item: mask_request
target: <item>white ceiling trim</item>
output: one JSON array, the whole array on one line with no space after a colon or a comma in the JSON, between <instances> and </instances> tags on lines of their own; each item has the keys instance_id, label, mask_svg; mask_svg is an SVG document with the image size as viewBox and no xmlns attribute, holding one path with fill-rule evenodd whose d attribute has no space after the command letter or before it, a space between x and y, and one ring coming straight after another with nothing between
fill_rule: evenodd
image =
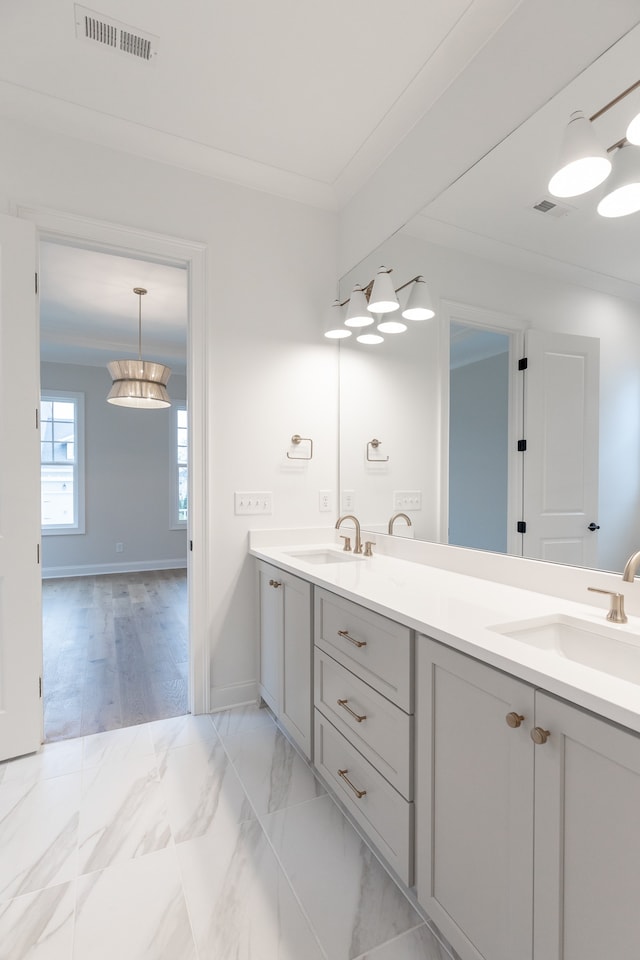
<instances>
[{"instance_id":1,"label":"white ceiling trim","mask_svg":"<svg viewBox=\"0 0 640 960\"><path fill-rule=\"evenodd\" d=\"M10 119L28 124L56 135L64 135L187 170L192 172L328 210L338 209L335 191L331 185L314 180L148 127L74 104L6 81L0 81L0 114Z\"/></svg>"}]
</instances>

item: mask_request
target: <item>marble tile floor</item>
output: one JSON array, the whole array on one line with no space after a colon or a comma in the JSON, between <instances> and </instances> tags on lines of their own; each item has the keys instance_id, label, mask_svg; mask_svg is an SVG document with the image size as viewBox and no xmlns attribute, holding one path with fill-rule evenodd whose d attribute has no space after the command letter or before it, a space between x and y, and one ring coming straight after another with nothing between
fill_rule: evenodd
<instances>
[{"instance_id":1,"label":"marble tile floor","mask_svg":"<svg viewBox=\"0 0 640 960\"><path fill-rule=\"evenodd\" d=\"M357 960L451 960L447 953L280 731L267 711L251 706L204 717L183 716L44 745L39 754L0 764L0 960Z\"/></svg>"}]
</instances>

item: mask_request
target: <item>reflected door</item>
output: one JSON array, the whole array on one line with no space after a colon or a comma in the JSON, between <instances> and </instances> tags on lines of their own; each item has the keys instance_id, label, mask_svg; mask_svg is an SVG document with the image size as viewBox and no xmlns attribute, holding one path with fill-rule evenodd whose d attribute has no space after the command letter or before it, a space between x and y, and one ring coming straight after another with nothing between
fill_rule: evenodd
<instances>
[{"instance_id":1,"label":"reflected door","mask_svg":"<svg viewBox=\"0 0 640 960\"><path fill-rule=\"evenodd\" d=\"M599 339L531 330L527 334L527 367L525 379L525 433L527 448L524 460L524 495L526 531L523 535L523 554L527 557L568 564L592 567L597 566L597 528L598 517Z\"/></svg>"}]
</instances>

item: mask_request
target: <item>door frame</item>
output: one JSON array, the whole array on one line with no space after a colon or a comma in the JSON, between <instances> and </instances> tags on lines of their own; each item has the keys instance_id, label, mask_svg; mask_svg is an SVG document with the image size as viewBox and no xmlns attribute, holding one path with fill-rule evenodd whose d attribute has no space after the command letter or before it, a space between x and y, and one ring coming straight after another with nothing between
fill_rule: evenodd
<instances>
[{"instance_id":1,"label":"door frame","mask_svg":"<svg viewBox=\"0 0 640 960\"><path fill-rule=\"evenodd\" d=\"M523 318L456 301L444 299L441 303L439 330L439 442L440 460L438 501L440 506L439 517L438 543L448 543L449 509L449 433L450 411L450 329L452 320L459 320L468 325L508 335L509 339L508 438L509 445L508 466L507 522L507 555L522 556L522 534L517 533L516 524L521 517L523 502L523 472L522 455L517 452L517 440L522 438L524 412L522 375L517 371L517 362L524 354L524 332L532 324Z\"/></svg>"},{"instance_id":2,"label":"door frame","mask_svg":"<svg viewBox=\"0 0 640 960\"><path fill-rule=\"evenodd\" d=\"M109 253L165 263L187 268L188 304L187 333L187 402L189 413L188 455L189 459L189 502L187 567L188 571L189 677L188 703L191 714L210 713L210 652L208 625L210 621L207 585L210 566L210 539L207 535L210 520L206 493L210 471L206 412L209 406L208 380L206 374L210 344L206 320L206 275L207 245L143 230L48 209L18 205L15 212L18 217L33 222L37 230L37 241L48 240Z\"/></svg>"}]
</instances>

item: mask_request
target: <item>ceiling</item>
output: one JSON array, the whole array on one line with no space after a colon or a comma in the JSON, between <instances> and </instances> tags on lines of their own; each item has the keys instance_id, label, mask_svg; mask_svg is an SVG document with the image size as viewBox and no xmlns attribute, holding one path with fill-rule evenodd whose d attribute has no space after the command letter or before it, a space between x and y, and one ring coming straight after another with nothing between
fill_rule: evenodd
<instances>
[{"instance_id":1,"label":"ceiling","mask_svg":"<svg viewBox=\"0 0 640 960\"><path fill-rule=\"evenodd\" d=\"M4 0L0 5L0 116L341 212L393 161L402 164L402 149L420 140L448 174L449 187L435 189L437 167L418 163L394 184L406 195L412 175L433 180L435 197L407 228L419 236L500 260L550 272L638 297L637 220L602 222L591 196L571 202L567 216L558 219L531 210L544 195L567 117L576 107L592 113L640 76L640 28L628 29L640 16L636 0L429 0L399 0L391 7L380 0L270 0L188 0L94 0L93 18L113 21L149 38L152 55L148 61L84 38L84 8L70 0ZM150 288L143 302L143 339L156 359L174 366L184 362L186 335L186 277L183 270L45 243L41 273L43 356L99 364L136 346L137 301L132 286ZM598 121L598 131L607 144L619 139L630 100ZM452 136L471 120L490 148ZM565 50L567 56L546 56L539 39L547 36L551 48ZM497 113L508 114L508 135L498 134ZM388 208L394 203L394 190L385 190L379 202ZM531 114L537 84L540 109ZM515 63L525 64L515 81Z\"/></svg>"}]
</instances>

